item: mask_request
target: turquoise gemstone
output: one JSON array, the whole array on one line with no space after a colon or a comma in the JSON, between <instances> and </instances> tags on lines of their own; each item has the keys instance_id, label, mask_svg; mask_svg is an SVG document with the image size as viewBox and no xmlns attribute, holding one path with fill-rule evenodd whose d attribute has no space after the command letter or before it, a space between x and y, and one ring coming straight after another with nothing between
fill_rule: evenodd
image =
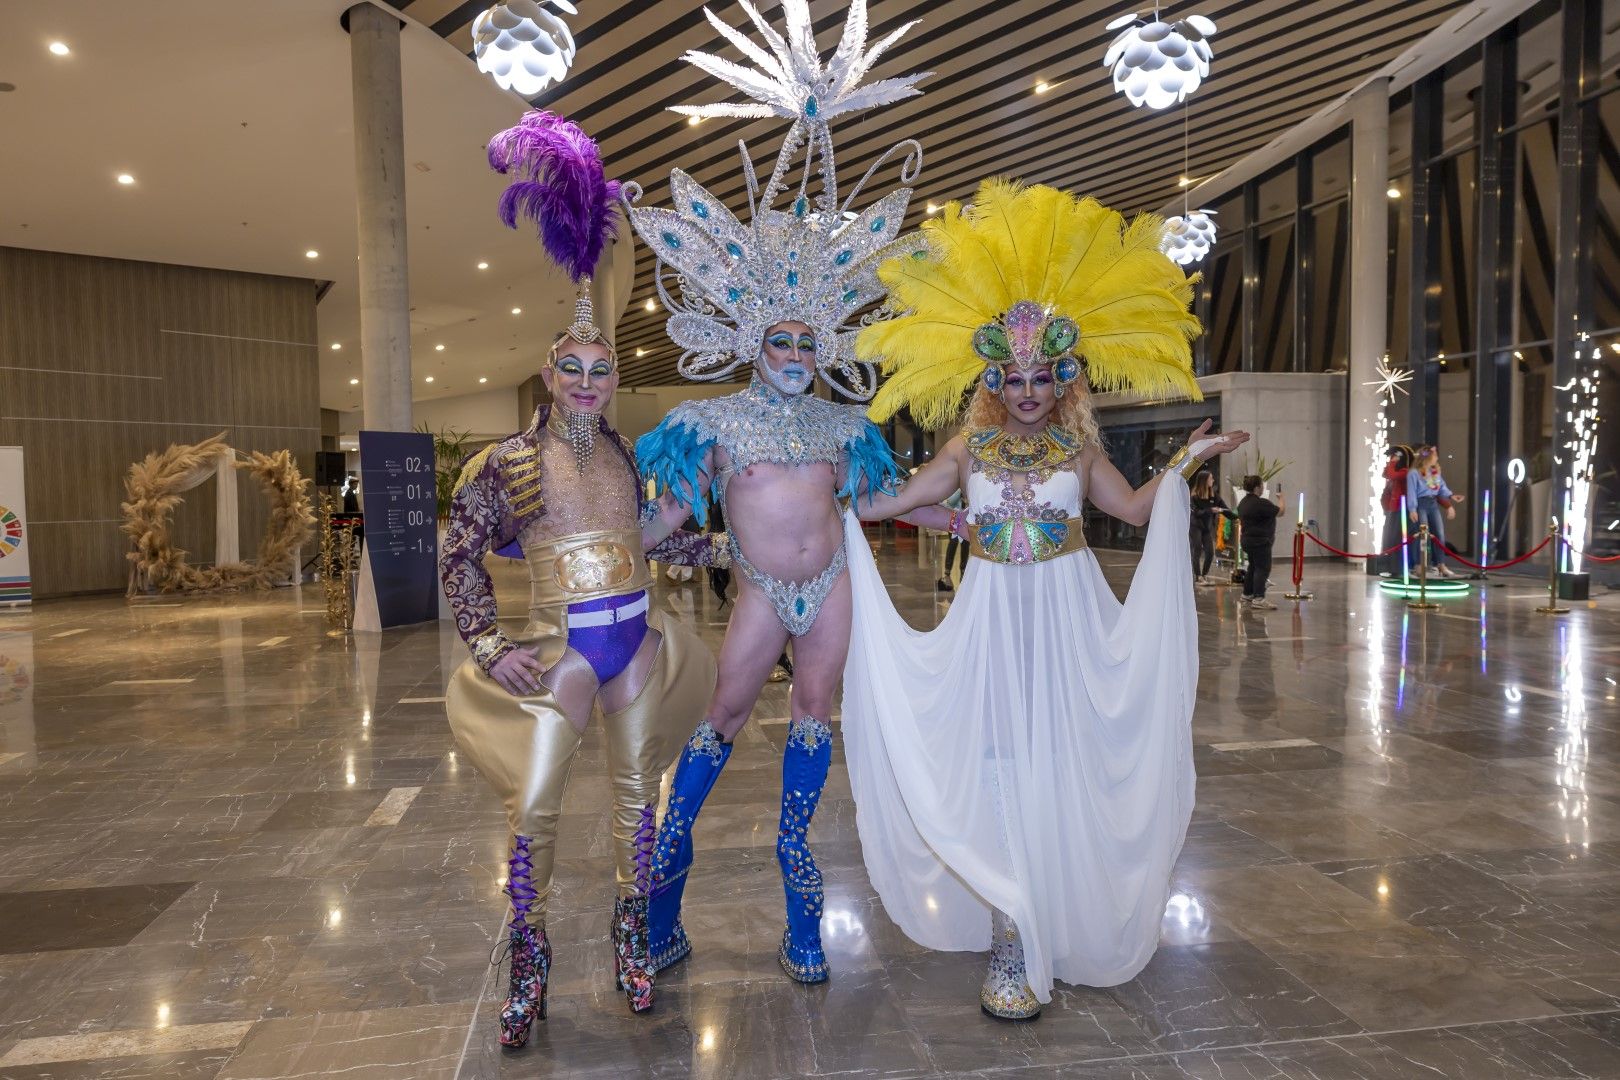
<instances>
[{"instance_id":1,"label":"turquoise gemstone","mask_svg":"<svg viewBox=\"0 0 1620 1080\"><path fill-rule=\"evenodd\" d=\"M726 244L726 250L733 258L741 258L743 255L743 251L740 246L733 241Z\"/></svg>"},{"instance_id":2,"label":"turquoise gemstone","mask_svg":"<svg viewBox=\"0 0 1620 1080\"><path fill-rule=\"evenodd\" d=\"M664 241L671 249L679 249L681 245L680 239L676 235L671 232L666 231L661 235Z\"/></svg>"},{"instance_id":3,"label":"turquoise gemstone","mask_svg":"<svg viewBox=\"0 0 1620 1080\"><path fill-rule=\"evenodd\" d=\"M818 115L819 107L817 100L813 95L807 98L805 105L805 114L810 117L814 117Z\"/></svg>"},{"instance_id":4,"label":"turquoise gemstone","mask_svg":"<svg viewBox=\"0 0 1620 1080\"><path fill-rule=\"evenodd\" d=\"M805 599L801 597L795 601L795 613L802 616L806 611L807 605Z\"/></svg>"},{"instance_id":5,"label":"turquoise gemstone","mask_svg":"<svg viewBox=\"0 0 1620 1080\"><path fill-rule=\"evenodd\" d=\"M794 208L795 216L802 217L807 213L808 205L806 198L802 196L795 201Z\"/></svg>"},{"instance_id":6,"label":"turquoise gemstone","mask_svg":"<svg viewBox=\"0 0 1620 1080\"><path fill-rule=\"evenodd\" d=\"M843 295L843 301L846 303L853 302L856 298L858 294L855 289L849 289Z\"/></svg>"},{"instance_id":7,"label":"turquoise gemstone","mask_svg":"<svg viewBox=\"0 0 1620 1080\"><path fill-rule=\"evenodd\" d=\"M695 215L701 219L707 220L709 216L709 210L707 206L699 200L692 203L692 209Z\"/></svg>"},{"instance_id":8,"label":"turquoise gemstone","mask_svg":"<svg viewBox=\"0 0 1620 1080\"><path fill-rule=\"evenodd\" d=\"M886 222L886 218L880 216L874 220L870 228L870 232L877 233L882 231Z\"/></svg>"},{"instance_id":9,"label":"turquoise gemstone","mask_svg":"<svg viewBox=\"0 0 1620 1080\"><path fill-rule=\"evenodd\" d=\"M734 286L730 286L727 290L728 299L732 302L737 302L742 297L742 291Z\"/></svg>"},{"instance_id":10,"label":"turquoise gemstone","mask_svg":"<svg viewBox=\"0 0 1620 1080\"><path fill-rule=\"evenodd\" d=\"M799 282L799 276L797 271L789 271L786 277L787 284L791 287L796 287Z\"/></svg>"},{"instance_id":11,"label":"turquoise gemstone","mask_svg":"<svg viewBox=\"0 0 1620 1080\"><path fill-rule=\"evenodd\" d=\"M846 249L838 254L835 258L835 264L839 266L845 265L853 258L853 251Z\"/></svg>"}]
</instances>

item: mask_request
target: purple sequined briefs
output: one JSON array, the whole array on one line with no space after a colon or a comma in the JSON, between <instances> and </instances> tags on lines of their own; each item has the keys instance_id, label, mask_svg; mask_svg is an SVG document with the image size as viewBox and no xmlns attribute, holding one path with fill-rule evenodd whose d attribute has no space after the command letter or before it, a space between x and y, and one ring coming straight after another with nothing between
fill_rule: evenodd
<instances>
[{"instance_id":1,"label":"purple sequined briefs","mask_svg":"<svg viewBox=\"0 0 1620 1080\"><path fill-rule=\"evenodd\" d=\"M624 671L636 653L647 632L645 609L611 624L581 627L574 624L575 615L613 610L644 602L647 594L640 592L631 595L610 597L568 604L569 621L568 644L585 658L595 673L600 684L605 684Z\"/></svg>"}]
</instances>

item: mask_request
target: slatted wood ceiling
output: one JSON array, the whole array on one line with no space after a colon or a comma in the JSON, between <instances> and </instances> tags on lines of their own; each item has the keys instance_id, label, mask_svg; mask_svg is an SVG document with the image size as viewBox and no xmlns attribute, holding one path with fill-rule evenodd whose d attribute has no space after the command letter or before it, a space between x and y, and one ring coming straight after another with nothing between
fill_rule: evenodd
<instances>
[{"instance_id":1,"label":"slatted wood ceiling","mask_svg":"<svg viewBox=\"0 0 1620 1080\"><path fill-rule=\"evenodd\" d=\"M870 0L871 40L912 19L922 20L880 63L872 78L932 70L922 96L882 110L835 121L833 131L843 187L853 183L882 151L906 136L920 140L926 156L907 225L915 228L928 205L968 196L982 177L1001 174L1086 192L1127 213L1162 206L1176 194L1183 171L1182 128L1190 125L1190 176L1210 176L1308 116L1432 30L1461 5L1460 0L1221 0L1163 6L1168 15L1203 13L1218 23L1212 76L1192 98L1190 112L1134 109L1116 92L1100 60L1112 36L1103 26L1127 8L1125 0L937 0ZM669 170L679 165L735 207L744 202L736 145L743 138L763 173L770 170L783 122L709 120L693 127L666 106L728 99L721 86L678 58L694 47L738 58L706 23L699 0L580 0L580 14L570 19L579 49L574 72L534 102L574 119L601 143L611 175L641 183L652 206L667 203ZM662 332L666 312L642 306L654 295L651 253L639 245L632 306L620 323L618 343L627 386L677 383L676 351ZM395 0L396 7L471 55L470 24L488 0ZM823 54L836 44L846 0L810 0ZM727 0L712 0L715 12L736 27L748 20ZM893 187L899 167L891 164L873 180L870 193ZM760 10L779 23L780 4L766 1ZM1045 95L1032 92L1040 79L1053 84Z\"/></svg>"}]
</instances>

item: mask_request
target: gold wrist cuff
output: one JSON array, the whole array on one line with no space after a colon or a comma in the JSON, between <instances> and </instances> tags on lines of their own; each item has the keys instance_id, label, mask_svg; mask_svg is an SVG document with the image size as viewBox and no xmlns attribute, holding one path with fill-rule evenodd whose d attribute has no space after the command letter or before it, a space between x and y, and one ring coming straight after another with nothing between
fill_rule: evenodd
<instances>
[{"instance_id":1,"label":"gold wrist cuff","mask_svg":"<svg viewBox=\"0 0 1620 1080\"><path fill-rule=\"evenodd\" d=\"M1186 480L1190 481L1204 465L1203 460L1191 455L1189 446L1183 446L1171 459L1167 466L1167 470L1177 470Z\"/></svg>"}]
</instances>

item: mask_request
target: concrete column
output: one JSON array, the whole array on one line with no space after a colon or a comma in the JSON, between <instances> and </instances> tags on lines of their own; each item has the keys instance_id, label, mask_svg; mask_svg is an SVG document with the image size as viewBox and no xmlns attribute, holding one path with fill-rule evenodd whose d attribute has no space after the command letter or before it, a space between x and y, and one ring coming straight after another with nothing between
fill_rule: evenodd
<instances>
[{"instance_id":1,"label":"concrete column","mask_svg":"<svg viewBox=\"0 0 1620 1080\"><path fill-rule=\"evenodd\" d=\"M399 18L367 2L352 7L346 12L351 48L357 205L362 364L363 426L368 430L408 431L412 423L412 393L400 40Z\"/></svg>"},{"instance_id":2,"label":"concrete column","mask_svg":"<svg viewBox=\"0 0 1620 1080\"><path fill-rule=\"evenodd\" d=\"M1349 359L1345 448L1348 550L1373 551L1381 538L1372 534L1366 521L1383 480L1374 481L1370 471L1368 441L1373 436L1377 410L1377 388L1365 384L1375 380L1378 364L1387 350L1388 232L1388 81L1380 78L1361 89L1350 102L1351 136Z\"/></svg>"}]
</instances>

